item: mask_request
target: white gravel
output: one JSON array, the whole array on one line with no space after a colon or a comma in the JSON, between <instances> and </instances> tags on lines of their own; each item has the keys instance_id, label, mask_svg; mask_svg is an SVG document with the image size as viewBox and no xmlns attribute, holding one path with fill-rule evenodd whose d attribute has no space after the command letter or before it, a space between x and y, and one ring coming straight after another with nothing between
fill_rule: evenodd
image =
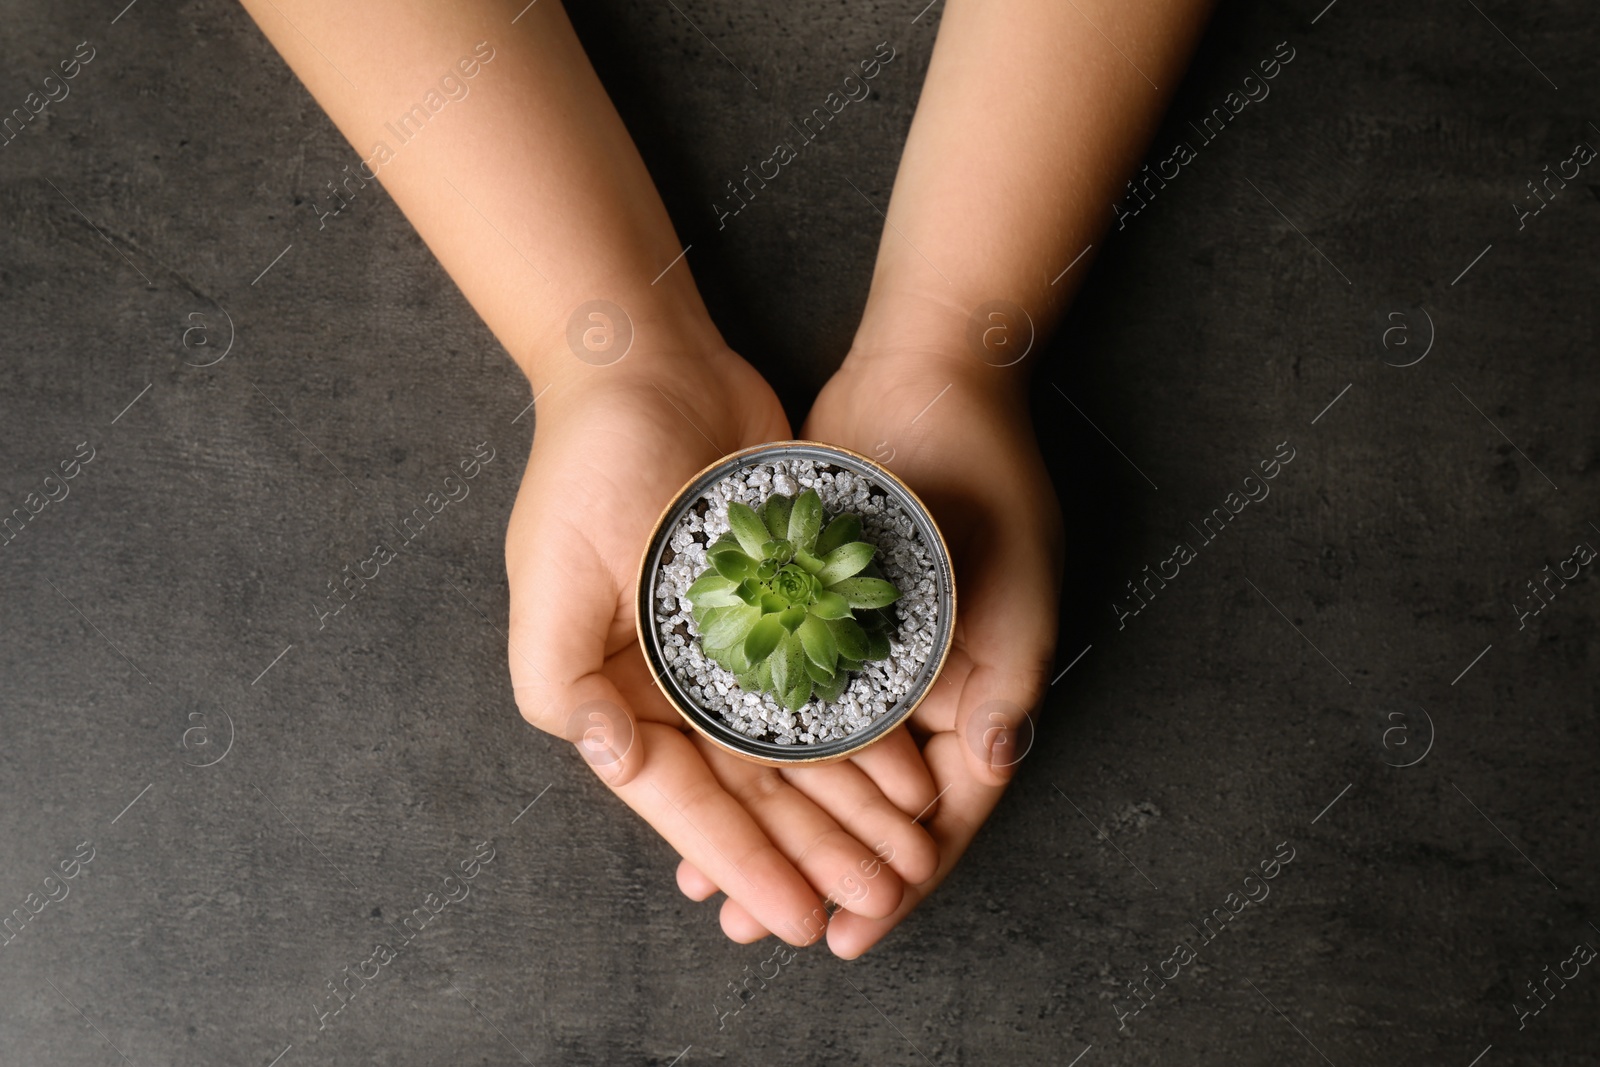
<instances>
[{"instance_id":1,"label":"white gravel","mask_svg":"<svg viewBox=\"0 0 1600 1067\"><path fill-rule=\"evenodd\" d=\"M668 537L673 558L656 573L655 620L668 668L695 702L747 736L780 744L810 744L846 737L867 727L910 694L916 675L933 651L939 611L932 556L907 512L868 480L851 472L804 458L751 465L734 473L700 497L706 507L691 506ZM686 590L706 568L705 545L729 530L725 511L731 499L758 508L774 491L794 496L806 488L816 488L827 519L846 511L861 515L864 539L878 546L875 562L903 594L891 610L896 621L889 659L868 663L849 683L837 702L825 703L816 696L796 713L788 712L773 695L744 693L729 670L707 659L701 652Z\"/></svg>"}]
</instances>

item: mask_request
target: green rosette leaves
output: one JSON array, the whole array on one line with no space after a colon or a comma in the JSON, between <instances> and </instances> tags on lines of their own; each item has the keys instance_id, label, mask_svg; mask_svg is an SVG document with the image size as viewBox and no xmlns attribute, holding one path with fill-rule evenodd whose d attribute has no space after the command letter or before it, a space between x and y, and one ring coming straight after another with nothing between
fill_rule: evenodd
<instances>
[{"instance_id":1,"label":"green rosette leaves","mask_svg":"<svg viewBox=\"0 0 1600 1067\"><path fill-rule=\"evenodd\" d=\"M815 696L828 703L840 699L851 674L868 662L889 657L892 620L885 610L901 597L899 590L881 574L875 562L876 546L861 539L862 521L858 515L843 513L825 521L821 498L810 488L795 497L775 493L757 508L731 501L726 512L730 531L707 547L708 567L686 591L705 656L733 672L743 690L769 693L793 713Z\"/></svg>"}]
</instances>

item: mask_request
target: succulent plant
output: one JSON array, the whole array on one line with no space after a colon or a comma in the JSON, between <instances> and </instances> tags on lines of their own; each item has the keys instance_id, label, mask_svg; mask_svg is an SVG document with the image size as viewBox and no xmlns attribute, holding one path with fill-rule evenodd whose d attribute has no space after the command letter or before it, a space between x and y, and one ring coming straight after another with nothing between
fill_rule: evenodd
<instances>
[{"instance_id":1,"label":"succulent plant","mask_svg":"<svg viewBox=\"0 0 1600 1067\"><path fill-rule=\"evenodd\" d=\"M838 700L850 677L866 661L888 658L891 620L884 610L901 596L873 562L876 546L861 540L861 517L843 512L823 526L823 507L818 493L809 489L795 497L775 493L757 509L732 501L726 510L731 530L706 548L710 567L686 590L705 656L733 672L744 691L772 693L789 711L798 711L815 693L825 701Z\"/></svg>"}]
</instances>

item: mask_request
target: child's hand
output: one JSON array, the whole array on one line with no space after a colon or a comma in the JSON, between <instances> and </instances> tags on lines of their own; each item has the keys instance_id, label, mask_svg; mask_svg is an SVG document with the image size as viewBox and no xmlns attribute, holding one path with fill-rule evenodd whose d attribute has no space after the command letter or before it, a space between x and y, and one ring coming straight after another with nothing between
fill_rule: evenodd
<instances>
[{"instance_id":1,"label":"child's hand","mask_svg":"<svg viewBox=\"0 0 1600 1067\"><path fill-rule=\"evenodd\" d=\"M771 930L795 944L816 940L826 918L820 900L827 895L861 915L890 916L902 901L901 870L925 879L936 864L933 843L901 807L932 800L932 782L913 758L911 772L877 779L873 759L816 771L790 784L789 776L721 753L693 733L655 687L635 633L634 589L639 561L654 524L673 494L697 471L729 451L790 436L786 419L771 389L749 365L725 348L706 353L686 346L683 352L629 352L626 362L561 379L540 402L533 450L506 536L511 597L509 662L519 709L533 725L574 742L604 781L686 858L679 885L697 900L724 890L723 928L735 939L750 940ZM851 802L831 817L814 799L824 789Z\"/></svg>"},{"instance_id":2,"label":"child's hand","mask_svg":"<svg viewBox=\"0 0 1600 1067\"><path fill-rule=\"evenodd\" d=\"M938 871L926 882L908 886L903 900L892 916L838 915L829 927L828 944L837 955L854 958L880 940L949 873L997 802L1033 734L1022 720L1042 699L1054 653L1062 548L1060 509L1037 445L1017 372L992 367L957 343L933 351L855 351L823 390L803 429L807 438L844 446L878 459L908 483L931 508L954 557L958 603L953 647L938 684L911 719L924 760L941 798L929 825L939 849Z\"/></svg>"}]
</instances>

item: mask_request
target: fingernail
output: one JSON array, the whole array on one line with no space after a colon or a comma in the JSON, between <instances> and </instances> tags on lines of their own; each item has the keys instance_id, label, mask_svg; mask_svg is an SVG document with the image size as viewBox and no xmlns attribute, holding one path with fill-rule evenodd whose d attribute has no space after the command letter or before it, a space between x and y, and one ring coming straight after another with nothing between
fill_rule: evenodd
<instances>
[{"instance_id":1,"label":"fingernail","mask_svg":"<svg viewBox=\"0 0 1600 1067\"><path fill-rule=\"evenodd\" d=\"M621 757L609 744L597 743L595 739L587 738L575 744L584 760L607 780L616 776L621 766Z\"/></svg>"},{"instance_id":2,"label":"fingernail","mask_svg":"<svg viewBox=\"0 0 1600 1067\"><path fill-rule=\"evenodd\" d=\"M622 708L610 700L598 699L584 703L573 710L568 721L569 736L575 736L575 743L585 761L608 781L614 780L620 772L623 758L630 751L634 737L632 720Z\"/></svg>"},{"instance_id":3,"label":"fingernail","mask_svg":"<svg viewBox=\"0 0 1600 1067\"><path fill-rule=\"evenodd\" d=\"M992 770L1001 771L1009 769L1016 762L1014 755L1016 732L1011 726L1004 726L993 731L993 741L989 750L989 764Z\"/></svg>"}]
</instances>

